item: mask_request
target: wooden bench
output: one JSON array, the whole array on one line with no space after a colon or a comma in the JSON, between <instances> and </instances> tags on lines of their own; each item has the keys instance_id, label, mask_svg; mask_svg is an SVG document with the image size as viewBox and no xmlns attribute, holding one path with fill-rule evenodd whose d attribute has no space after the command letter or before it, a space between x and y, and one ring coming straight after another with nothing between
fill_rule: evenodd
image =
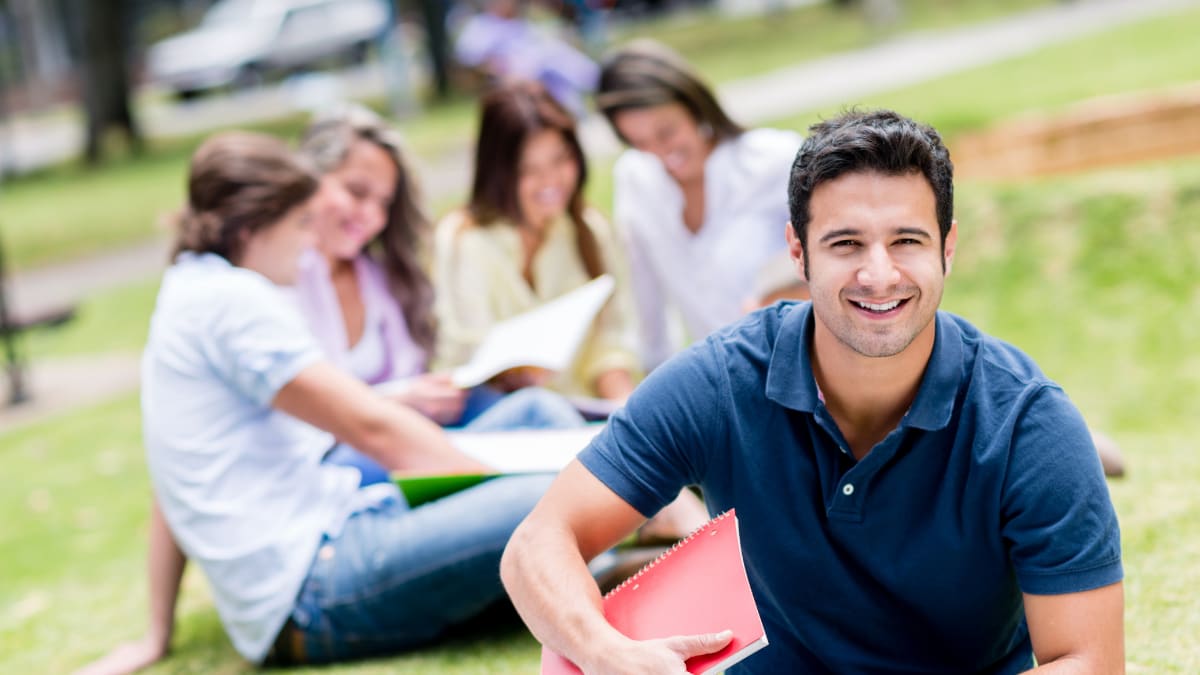
<instances>
[{"instance_id":1,"label":"wooden bench","mask_svg":"<svg viewBox=\"0 0 1200 675\"><path fill-rule=\"evenodd\" d=\"M76 307L72 305L64 305L41 308L35 311L17 312L10 306L7 291L7 268L2 240L0 240L0 339L3 343L6 372L9 382L9 392L8 405L14 406L28 400L30 396L25 379L26 362L20 348L19 341L21 335L35 329L58 327L68 322L76 315Z\"/></svg>"}]
</instances>

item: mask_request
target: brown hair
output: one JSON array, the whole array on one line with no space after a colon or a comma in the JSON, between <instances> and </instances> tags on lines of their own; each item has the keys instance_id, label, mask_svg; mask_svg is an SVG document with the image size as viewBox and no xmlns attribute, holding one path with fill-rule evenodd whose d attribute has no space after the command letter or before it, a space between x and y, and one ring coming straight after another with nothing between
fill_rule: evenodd
<instances>
[{"instance_id":1,"label":"brown hair","mask_svg":"<svg viewBox=\"0 0 1200 675\"><path fill-rule=\"evenodd\" d=\"M474 181L468 211L476 224L487 226L502 220L520 223L523 219L518 200L519 165L523 148L528 140L541 131L552 130L560 133L579 168L578 180L569 200L567 211L575 229L579 255L589 276L594 278L605 272L597 240L583 218L583 189L586 182L587 168L582 148L576 134L574 118L540 85L530 82L517 82L500 86L484 96L481 106L481 119L476 150Z\"/></svg>"},{"instance_id":2,"label":"brown hair","mask_svg":"<svg viewBox=\"0 0 1200 675\"><path fill-rule=\"evenodd\" d=\"M189 168L187 205L178 216L172 258L182 252L215 253L234 263L240 257L246 236L270 227L291 210L308 200L317 190L319 180L314 170L278 139L260 134L234 131L216 134L201 144L192 157Z\"/></svg>"},{"instance_id":3,"label":"brown hair","mask_svg":"<svg viewBox=\"0 0 1200 675\"><path fill-rule=\"evenodd\" d=\"M732 120L720 105L712 91L684 59L666 46L651 40L642 39L634 41L608 56L603 62L595 99L597 107L604 115L617 135L628 145L628 140L622 137L614 122L615 116L622 111L647 108L672 103L682 104L697 122L711 129L715 143L737 137L744 132L744 128Z\"/></svg>"},{"instance_id":4,"label":"brown hair","mask_svg":"<svg viewBox=\"0 0 1200 675\"><path fill-rule=\"evenodd\" d=\"M430 228L430 221L421 207L419 190L413 171L406 160L402 141L398 133L381 118L369 109L356 105L348 105L332 114L314 120L303 135L300 151L315 163L319 170L326 173L336 170L345 160L355 142L360 140L372 143L387 153L397 168L397 180L385 227L366 247L365 252L384 268L388 281L389 290L400 306L412 338L427 354L433 352L436 336L436 324L433 312L433 285L422 263L427 251Z\"/></svg>"}]
</instances>

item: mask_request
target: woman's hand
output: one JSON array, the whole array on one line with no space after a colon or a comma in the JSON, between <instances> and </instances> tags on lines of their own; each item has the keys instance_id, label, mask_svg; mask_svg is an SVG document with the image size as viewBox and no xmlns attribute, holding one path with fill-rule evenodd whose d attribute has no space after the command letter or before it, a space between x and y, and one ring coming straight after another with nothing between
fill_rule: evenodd
<instances>
[{"instance_id":1,"label":"woman's hand","mask_svg":"<svg viewBox=\"0 0 1200 675\"><path fill-rule=\"evenodd\" d=\"M438 374L430 373L417 376L405 382L404 386L396 387L387 394L388 398L413 408L440 425L451 424L461 418L466 398L466 391L454 385L449 374Z\"/></svg>"},{"instance_id":2,"label":"woman's hand","mask_svg":"<svg viewBox=\"0 0 1200 675\"><path fill-rule=\"evenodd\" d=\"M602 373L596 378L595 388L600 397L623 405L634 390L634 383L633 378L629 371L622 369L612 369Z\"/></svg>"}]
</instances>

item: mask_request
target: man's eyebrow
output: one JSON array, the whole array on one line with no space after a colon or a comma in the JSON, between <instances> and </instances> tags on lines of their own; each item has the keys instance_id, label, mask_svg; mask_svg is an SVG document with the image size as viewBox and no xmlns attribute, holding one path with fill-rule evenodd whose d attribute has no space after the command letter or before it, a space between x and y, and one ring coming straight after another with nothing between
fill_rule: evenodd
<instances>
[{"instance_id":1,"label":"man's eyebrow","mask_svg":"<svg viewBox=\"0 0 1200 675\"><path fill-rule=\"evenodd\" d=\"M849 236L860 236L862 231L852 228L843 228L841 229L833 230L820 237L819 242L824 243L831 241L831 240Z\"/></svg>"},{"instance_id":2,"label":"man's eyebrow","mask_svg":"<svg viewBox=\"0 0 1200 675\"><path fill-rule=\"evenodd\" d=\"M905 235L921 237L922 238L932 240L933 236L929 232L922 228L912 227L900 227L895 230L895 234L900 235Z\"/></svg>"}]
</instances>

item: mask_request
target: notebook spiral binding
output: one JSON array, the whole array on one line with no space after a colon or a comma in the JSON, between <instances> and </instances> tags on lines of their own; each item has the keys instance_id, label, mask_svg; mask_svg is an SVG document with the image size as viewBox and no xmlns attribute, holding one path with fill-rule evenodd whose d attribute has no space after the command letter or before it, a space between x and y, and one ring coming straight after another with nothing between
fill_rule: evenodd
<instances>
[{"instance_id":1,"label":"notebook spiral binding","mask_svg":"<svg viewBox=\"0 0 1200 675\"><path fill-rule=\"evenodd\" d=\"M688 534L625 580L605 594L603 598L608 598L631 584L636 583L639 578L649 570L671 555L677 550L730 515L733 510L728 510L711 519Z\"/></svg>"}]
</instances>

